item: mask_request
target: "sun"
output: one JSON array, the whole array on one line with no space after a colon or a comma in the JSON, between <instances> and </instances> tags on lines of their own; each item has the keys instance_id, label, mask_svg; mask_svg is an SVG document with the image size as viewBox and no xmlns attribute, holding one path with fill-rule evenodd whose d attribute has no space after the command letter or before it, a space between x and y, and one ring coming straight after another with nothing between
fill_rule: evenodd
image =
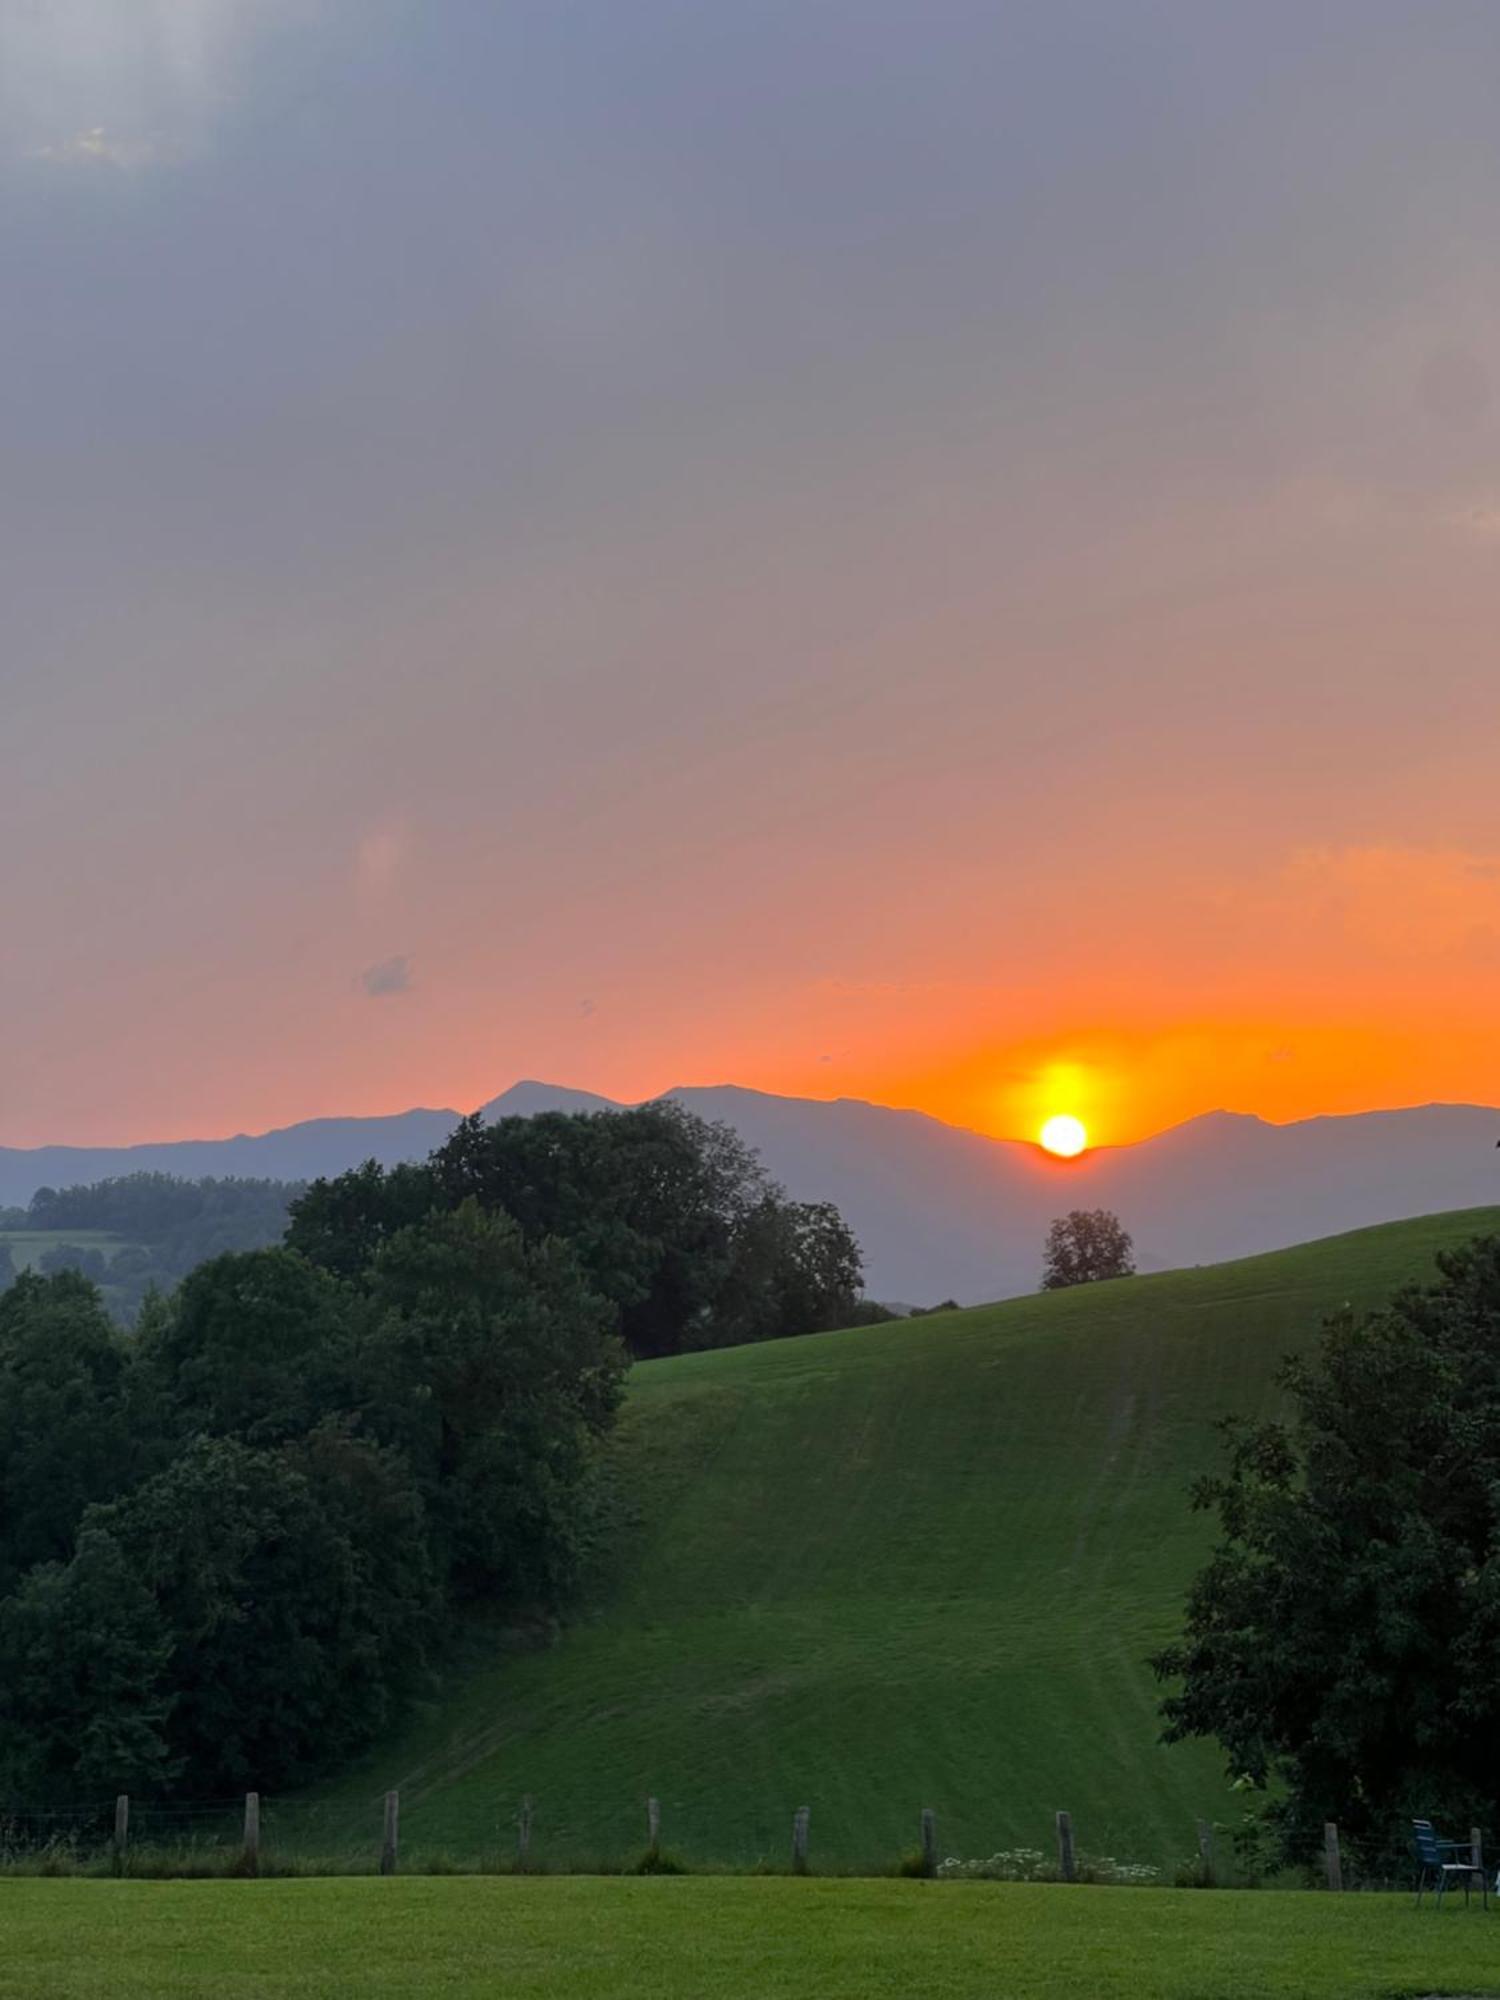
<instances>
[{"instance_id":1,"label":"sun","mask_svg":"<svg viewBox=\"0 0 1500 2000\"><path fill-rule=\"evenodd\" d=\"M1069 1114L1059 1114L1048 1118L1042 1126L1039 1136L1041 1146L1047 1151L1059 1157L1072 1158L1082 1153L1088 1145L1088 1135L1085 1127L1079 1119Z\"/></svg>"}]
</instances>

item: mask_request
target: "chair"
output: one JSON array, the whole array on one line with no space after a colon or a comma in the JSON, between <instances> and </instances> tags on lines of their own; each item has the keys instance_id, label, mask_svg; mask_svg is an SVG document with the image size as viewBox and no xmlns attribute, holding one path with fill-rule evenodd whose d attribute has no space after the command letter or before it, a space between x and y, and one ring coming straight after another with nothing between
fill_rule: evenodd
<instances>
[{"instance_id":1,"label":"chair","mask_svg":"<svg viewBox=\"0 0 1500 2000\"><path fill-rule=\"evenodd\" d=\"M1472 1843L1439 1839L1430 1820L1417 1819L1413 1821L1413 1846L1419 1869L1417 1896L1418 1908L1427 1887L1436 1886L1435 1907L1439 1908L1449 1881L1456 1877L1462 1880L1467 1905L1473 1883L1478 1880L1486 1909L1488 1897L1488 1881L1477 1847Z\"/></svg>"}]
</instances>

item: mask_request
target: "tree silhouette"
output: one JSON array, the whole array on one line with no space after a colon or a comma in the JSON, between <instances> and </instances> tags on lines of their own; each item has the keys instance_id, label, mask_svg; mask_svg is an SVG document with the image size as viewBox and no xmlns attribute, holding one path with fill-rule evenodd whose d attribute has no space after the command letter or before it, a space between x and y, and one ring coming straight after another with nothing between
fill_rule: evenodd
<instances>
[{"instance_id":1,"label":"tree silhouette","mask_svg":"<svg viewBox=\"0 0 1500 2000\"><path fill-rule=\"evenodd\" d=\"M1051 1223L1044 1248L1043 1290L1061 1289L1084 1283L1133 1275L1135 1269L1132 1239L1112 1210L1074 1210Z\"/></svg>"}]
</instances>

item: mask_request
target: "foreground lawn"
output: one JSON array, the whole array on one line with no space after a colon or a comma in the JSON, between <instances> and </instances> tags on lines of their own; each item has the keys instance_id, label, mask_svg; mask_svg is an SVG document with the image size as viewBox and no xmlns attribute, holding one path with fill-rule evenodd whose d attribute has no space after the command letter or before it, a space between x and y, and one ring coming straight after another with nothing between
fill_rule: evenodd
<instances>
[{"instance_id":1,"label":"foreground lawn","mask_svg":"<svg viewBox=\"0 0 1500 2000\"><path fill-rule=\"evenodd\" d=\"M328 1881L171 1883L0 1881L0 1995L33 2000L172 2000L173 1996L412 1996L652 1996L652 2000L757 2000L783 1994L838 2000L1198 2000L1373 2000L1430 1993L1500 1995L1500 1916L1457 1906L1437 1916L1394 1897L769 1879L363 1878Z\"/></svg>"}]
</instances>

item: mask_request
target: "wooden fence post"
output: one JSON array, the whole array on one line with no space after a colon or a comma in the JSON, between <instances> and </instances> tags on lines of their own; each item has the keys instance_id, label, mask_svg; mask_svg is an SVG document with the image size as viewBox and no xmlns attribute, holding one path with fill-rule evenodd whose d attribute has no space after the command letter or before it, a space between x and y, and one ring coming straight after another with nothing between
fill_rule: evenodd
<instances>
[{"instance_id":1,"label":"wooden fence post","mask_svg":"<svg viewBox=\"0 0 1500 2000\"><path fill-rule=\"evenodd\" d=\"M810 1808L804 1806L797 1809L794 1815L792 1861L793 1873L806 1874L808 1866Z\"/></svg>"},{"instance_id":2,"label":"wooden fence post","mask_svg":"<svg viewBox=\"0 0 1500 2000\"><path fill-rule=\"evenodd\" d=\"M258 1875L260 1855L260 1796L258 1792L246 1792L244 1804L243 1854L245 1871L252 1876Z\"/></svg>"},{"instance_id":3,"label":"wooden fence post","mask_svg":"<svg viewBox=\"0 0 1500 2000\"><path fill-rule=\"evenodd\" d=\"M531 1840L533 1808L531 1796L527 1795L523 1797L517 1822L518 1859L520 1869L524 1872L529 1868L529 1852Z\"/></svg>"},{"instance_id":4,"label":"wooden fence post","mask_svg":"<svg viewBox=\"0 0 1500 2000\"><path fill-rule=\"evenodd\" d=\"M925 1807L921 1813L921 1844L924 1875L929 1878L935 1877L938 1865L935 1811Z\"/></svg>"},{"instance_id":5,"label":"wooden fence post","mask_svg":"<svg viewBox=\"0 0 1500 2000\"><path fill-rule=\"evenodd\" d=\"M384 1810L384 1830L380 1864L380 1874L387 1876L396 1873L399 1847L399 1790L393 1789L385 1793Z\"/></svg>"},{"instance_id":6,"label":"wooden fence post","mask_svg":"<svg viewBox=\"0 0 1500 2000\"><path fill-rule=\"evenodd\" d=\"M1213 1828L1210 1822L1200 1818L1196 1822L1197 1840L1204 1881L1209 1886L1215 1886L1215 1868L1213 1834Z\"/></svg>"},{"instance_id":7,"label":"wooden fence post","mask_svg":"<svg viewBox=\"0 0 1500 2000\"><path fill-rule=\"evenodd\" d=\"M1329 1890L1341 1893L1343 1884L1338 1830L1335 1822L1325 1822L1324 1827L1325 1861Z\"/></svg>"},{"instance_id":8,"label":"wooden fence post","mask_svg":"<svg viewBox=\"0 0 1500 2000\"><path fill-rule=\"evenodd\" d=\"M128 1843L129 1823L129 1794L117 1795L115 1806L112 1864L115 1874L123 1873Z\"/></svg>"},{"instance_id":9,"label":"wooden fence post","mask_svg":"<svg viewBox=\"0 0 1500 2000\"><path fill-rule=\"evenodd\" d=\"M1076 1882L1076 1864L1071 1817L1068 1811L1060 1810L1056 1812L1056 1827L1060 1877L1065 1882Z\"/></svg>"},{"instance_id":10,"label":"wooden fence post","mask_svg":"<svg viewBox=\"0 0 1500 2000\"><path fill-rule=\"evenodd\" d=\"M1482 1831L1478 1826L1472 1826L1470 1831L1473 1866L1482 1877L1484 1868Z\"/></svg>"},{"instance_id":11,"label":"wooden fence post","mask_svg":"<svg viewBox=\"0 0 1500 2000\"><path fill-rule=\"evenodd\" d=\"M647 1799L647 1809L648 1850L653 1857L659 1852L660 1836L660 1803L654 1796Z\"/></svg>"}]
</instances>

